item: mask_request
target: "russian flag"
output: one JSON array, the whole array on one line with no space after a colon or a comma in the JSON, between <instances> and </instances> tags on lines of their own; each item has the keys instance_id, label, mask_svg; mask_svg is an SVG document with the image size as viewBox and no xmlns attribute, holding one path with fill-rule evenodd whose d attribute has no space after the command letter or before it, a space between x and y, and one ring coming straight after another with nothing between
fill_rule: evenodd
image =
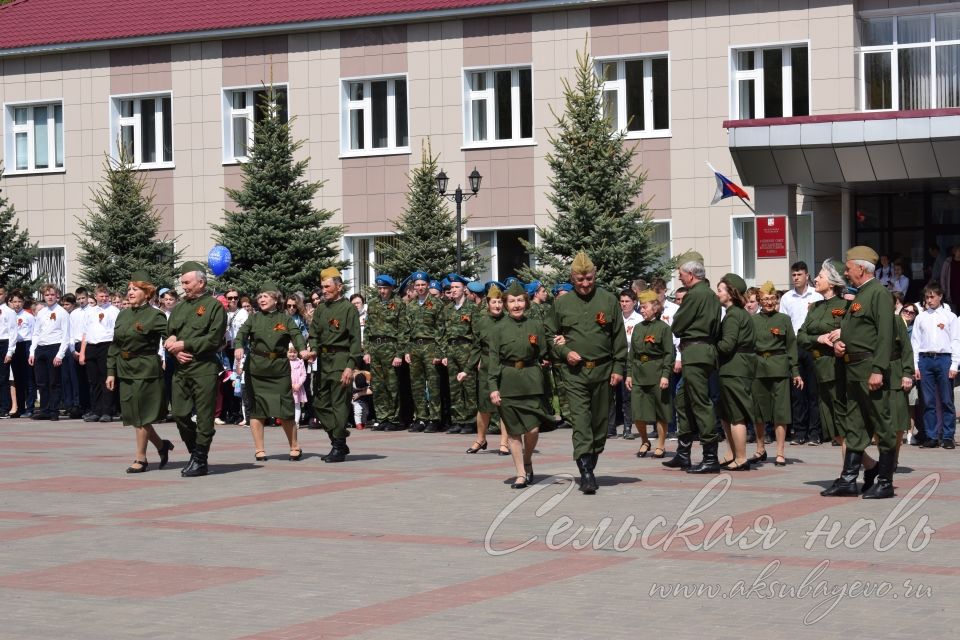
<instances>
[{"instance_id":1,"label":"russian flag","mask_svg":"<svg viewBox=\"0 0 960 640\"><path fill-rule=\"evenodd\" d=\"M710 163L707 163L709 167L714 173L717 183L717 189L710 205L714 205L724 199L735 196L745 200L749 200L749 196L745 190L715 169Z\"/></svg>"}]
</instances>

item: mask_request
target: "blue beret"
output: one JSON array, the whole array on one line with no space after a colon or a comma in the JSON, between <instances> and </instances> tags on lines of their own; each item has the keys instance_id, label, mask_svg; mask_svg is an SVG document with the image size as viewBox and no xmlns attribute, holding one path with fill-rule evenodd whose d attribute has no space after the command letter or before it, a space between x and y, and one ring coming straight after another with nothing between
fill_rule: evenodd
<instances>
[{"instance_id":1,"label":"blue beret","mask_svg":"<svg viewBox=\"0 0 960 640\"><path fill-rule=\"evenodd\" d=\"M447 278L443 278L440 282L440 284L443 290L446 290L450 288L450 282Z\"/></svg>"},{"instance_id":2,"label":"blue beret","mask_svg":"<svg viewBox=\"0 0 960 640\"><path fill-rule=\"evenodd\" d=\"M451 273L446 276L446 280L447 280L451 283L457 282L465 285L469 284L470 281L462 275L455 273Z\"/></svg>"},{"instance_id":3,"label":"blue beret","mask_svg":"<svg viewBox=\"0 0 960 640\"><path fill-rule=\"evenodd\" d=\"M396 281L391 276L387 275L378 275L375 280L377 286L381 286L396 287Z\"/></svg>"},{"instance_id":4,"label":"blue beret","mask_svg":"<svg viewBox=\"0 0 960 640\"><path fill-rule=\"evenodd\" d=\"M428 288L440 290L442 291L442 287L441 283L436 280L430 280L428 284Z\"/></svg>"},{"instance_id":5,"label":"blue beret","mask_svg":"<svg viewBox=\"0 0 960 640\"><path fill-rule=\"evenodd\" d=\"M421 270L422 271L416 271L410 275L409 280L413 281L421 280L430 282L430 276L425 272Z\"/></svg>"},{"instance_id":6,"label":"blue beret","mask_svg":"<svg viewBox=\"0 0 960 640\"><path fill-rule=\"evenodd\" d=\"M484 287L484 293L488 292L491 286L496 285L502 292L506 290L506 286L502 282L498 281L492 281L485 282Z\"/></svg>"},{"instance_id":7,"label":"blue beret","mask_svg":"<svg viewBox=\"0 0 960 640\"><path fill-rule=\"evenodd\" d=\"M507 287L508 287L515 282L520 282L519 279L514 276L510 276L503 281L503 284Z\"/></svg>"},{"instance_id":8,"label":"blue beret","mask_svg":"<svg viewBox=\"0 0 960 640\"><path fill-rule=\"evenodd\" d=\"M536 280L526 285L525 290L529 296L533 296L540 288L543 284L538 280Z\"/></svg>"},{"instance_id":9,"label":"blue beret","mask_svg":"<svg viewBox=\"0 0 960 640\"><path fill-rule=\"evenodd\" d=\"M472 281L467 284L467 290L475 294L485 294L485 289L484 285L478 281Z\"/></svg>"},{"instance_id":10,"label":"blue beret","mask_svg":"<svg viewBox=\"0 0 960 640\"><path fill-rule=\"evenodd\" d=\"M552 290L552 294L555 296L561 291L565 291L569 292L573 291L573 286L570 282L566 282L555 285Z\"/></svg>"}]
</instances>

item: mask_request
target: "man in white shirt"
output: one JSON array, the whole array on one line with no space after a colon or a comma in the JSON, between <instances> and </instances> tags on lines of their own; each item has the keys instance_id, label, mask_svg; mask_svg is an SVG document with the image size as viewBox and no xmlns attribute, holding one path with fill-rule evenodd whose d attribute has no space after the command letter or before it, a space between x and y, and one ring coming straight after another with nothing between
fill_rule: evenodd
<instances>
[{"instance_id":1,"label":"man in white shirt","mask_svg":"<svg viewBox=\"0 0 960 640\"><path fill-rule=\"evenodd\" d=\"M79 364L87 366L87 375L91 389L91 412L84 417L85 422L111 422L119 413L119 405L116 391L112 391L106 388L107 366L107 353L113 340L114 328L119 309L111 303L109 288L101 283L95 287L96 304L88 306L84 311L84 329L81 341Z\"/></svg>"},{"instance_id":2,"label":"man in white shirt","mask_svg":"<svg viewBox=\"0 0 960 640\"><path fill-rule=\"evenodd\" d=\"M953 381L960 367L960 325L956 316L942 306L943 291L939 284L931 283L924 288L925 309L915 319L911 336L911 343L914 353L916 379L920 381L922 393L925 403L922 428L925 441L923 446L929 448L941 446L945 449L953 449L956 423L953 393ZM936 407L938 398L942 408L942 422L938 421Z\"/></svg>"},{"instance_id":3,"label":"man in white shirt","mask_svg":"<svg viewBox=\"0 0 960 640\"><path fill-rule=\"evenodd\" d=\"M40 398L40 409L32 414L33 420L59 420L59 408L61 400L61 374L59 368L66 354L70 336L68 314L58 303L60 291L54 284L46 284L41 288L44 304L40 309L34 327L33 335L30 347L29 364L34 367L34 373Z\"/></svg>"},{"instance_id":4,"label":"man in white shirt","mask_svg":"<svg viewBox=\"0 0 960 640\"><path fill-rule=\"evenodd\" d=\"M7 296L7 288L0 285L0 419L9 419L12 406L9 381L10 377L10 367L15 349L17 333L16 328L15 312L6 304Z\"/></svg>"},{"instance_id":5,"label":"man in white shirt","mask_svg":"<svg viewBox=\"0 0 960 640\"><path fill-rule=\"evenodd\" d=\"M632 433L633 418L632 413L631 392L627 390L622 380L613 390L608 416L608 439L617 437L616 426L616 418L617 398L620 397L623 417L623 438L631 440L636 438L636 434ZM626 337L628 354L630 349L632 333L636 325L642 321L642 317L636 310L636 294L632 288L624 288L619 295L619 304L621 309ZM626 367L622 374L625 381L627 374ZM629 368L629 357L625 366Z\"/></svg>"},{"instance_id":6,"label":"man in white shirt","mask_svg":"<svg viewBox=\"0 0 960 640\"><path fill-rule=\"evenodd\" d=\"M791 385L792 415L793 445L801 445L805 443L812 445L819 445L821 441L821 433L816 380L813 358L810 352L802 348L799 353L799 372L803 382L802 389ZM812 304L824 298L810 286L809 270L805 262L799 261L791 265L791 278L793 287L782 296L780 303L780 311L790 317L795 335L799 330L806 318L809 309Z\"/></svg>"},{"instance_id":7,"label":"man in white shirt","mask_svg":"<svg viewBox=\"0 0 960 640\"><path fill-rule=\"evenodd\" d=\"M88 294L86 289L81 287L76 290L75 297L76 304L74 309L70 311L70 345L68 351L68 358L72 360L76 371L79 394L78 408L81 415L76 416L76 412L71 413L71 417L82 417L88 414L90 407L90 385L87 376L87 368L79 362L83 336L85 329L85 311L88 305Z\"/></svg>"},{"instance_id":8,"label":"man in white shirt","mask_svg":"<svg viewBox=\"0 0 960 640\"><path fill-rule=\"evenodd\" d=\"M31 418L36 399L36 388L34 379L33 370L29 363L29 350L32 338L35 319L33 315L24 309L26 297L23 291L15 289L8 296L7 303L13 312L16 329L15 347L10 364L13 372L18 408L12 417Z\"/></svg>"}]
</instances>

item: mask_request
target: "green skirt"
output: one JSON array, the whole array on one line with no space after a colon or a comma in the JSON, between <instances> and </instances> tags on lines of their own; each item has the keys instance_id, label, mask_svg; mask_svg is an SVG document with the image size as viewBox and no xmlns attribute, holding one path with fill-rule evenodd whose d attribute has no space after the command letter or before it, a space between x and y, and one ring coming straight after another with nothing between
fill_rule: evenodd
<instances>
[{"instance_id":1,"label":"green skirt","mask_svg":"<svg viewBox=\"0 0 960 640\"><path fill-rule=\"evenodd\" d=\"M792 424L792 413L790 389L790 378L756 378L753 383L754 407L755 422L770 422L776 424Z\"/></svg>"},{"instance_id":2,"label":"green skirt","mask_svg":"<svg viewBox=\"0 0 960 640\"><path fill-rule=\"evenodd\" d=\"M292 383L289 375L273 377L260 377L253 375L248 375L246 381L252 400L251 417L255 419L276 418L283 420L292 420L295 416L295 410L292 393Z\"/></svg>"},{"instance_id":3,"label":"green skirt","mask_svg":"<svg viewBox=\"0 0 960 640\"><path fill-rule=\"evenodd\" d=\"M160 423L168 413L163 376L153 378L141 379L118 379L119 396L123 425L138 427Z\"/></svg>"},{"instance_id":4,"label":"green skirt","mask_svg":"<svg viewBox=\"0 0 960 640\"><path fill-rule=\"evenodd\" d=\"M631 393L631 421L652 424L659 422L669 422L671 418L671 394L670 389L660 389L659 384L649 385L642 385L634 384Z\"/></svg>"},{"instance_id":5,"label":"green skirt","mask_svg":"<svg viewBox=\"0 0 960 640\"><path fill-rule=\"evenodd\" d=\"M749 378L734 376L720 376L719 381L720 400L718 410L720 419L731 424L742 424L751 423L754 417L753 380Z\"/></svg>"},{"instance_id":6,"label":"green skirt","mask_svg":"<svg viewBox=\"0 0 960 640\"><path fill-rule=\"evenodd\" d=\"M908 431L910 428L910 410L908 398L908 393L901 388L889 392L890 405L891 409L891 419L893 427L895 431Z\"/></svg>"},{"instance_id":7,"label":"green skirt","mask_svg":"<svg viewBox=\"0 0 960 640\"><path fill-rule=\"evenodd\" d=\"M503 398L499 410L501 419L506 427L508 434L518 436L544 426L552 425L553 419L546 414L542 395L531 396L511 397Z\"/></svg>"}]
</instances>

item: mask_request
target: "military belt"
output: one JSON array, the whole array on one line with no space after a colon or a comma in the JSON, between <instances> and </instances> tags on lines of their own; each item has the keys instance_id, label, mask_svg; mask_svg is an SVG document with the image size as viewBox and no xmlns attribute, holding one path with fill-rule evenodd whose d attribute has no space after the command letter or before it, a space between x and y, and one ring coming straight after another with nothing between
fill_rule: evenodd
<instances>
[{"instance_id":1,"label":"military belt","mask_svg":"<svg viewBox=\"0 0 960 640\"><path fill-rule=\"evenodd\" d=\"M432 343L436 341L432 338L412 338L411 342L418 345L422 345Z\"/></svg>"},{"instance_id":2,"label":"military belt","mask_svg":"<svg viewBox=\"0 0 960 640\"><path fill-rule=\"evenodd\" d=\"M270 360L275 360L282 356L286 355L279 352L271 351L267 352L251 349L251 352L256 355L267 358Z\"/></svg>"},{"instance_id":3,"label":"military belt","mask_svg":"<svg viewBox=\"0 0 960 640\"><path fill-rule=\"evenodd\" d=\"M649 361L659 359L665 355L662 353L658 354L641 354L638 358L640 362L645 363Z\"/></svg>"},{"instance_id":4,"label":"military belt","mask_svg":"<svg viewBox=\"0 0 960 640\"><path fill-rule=\"evenodd\" d=\"M738 347L735 351L735 353L738 353L755 355L756 353L755 349L751 347Z\"/></svg>"},{"instance_id":5,"label":"military belt","mask_svg":"<svg viewBox=\"0 0 960 640\"><path fill-rule=\"evenodd\" d=\"M375 336L367 338L368 342L372 342L376 344L392 343L397 341L397 339L393 337L385 336Z\"/></svg>"},{"instance_id":6,"label":"military belt","mask_svg":"<svg viewBox=\"0 0 960 640\"><path fill-rule=\"evenodd\" d=\"M687 347L691 345L698 344L712 345L715 343L711 340L705 339L681 339L679 343L679 348L681 352Z\"/></svg>"},{"instance_id":7,"label":"military belt","mask_svg":"<svg viewBox=\"0 0 960 640\"><path fill-rule=\"evenodd\" d=\"M469 338L463 337L458 337L454 338L451 338L449 341L450 344L472 344L473 341Z\"/></svg>"},{"instance_id":8,"label":"military belt","mask_svg":"<svg viewBox=\"0 0 960 640\"><path fill-rule=\"evenodd\" d=\"M581 361L582 366L587 369L592 369L611 361L612 358L610 356L606 356L595 360L585 360Z\"/></svg>"},{"instance_id":9,"label":"military belt","mask_svg":"<svg viewBox=\"0 0 960 640\"><path fill-rule=\"evenodd\" d=\"M146 352L142 352L120 351L120 357L124 360L129 360L133 358L139 357L143 357L153 355L157 355L157 351Z\"/></svg>"},{"instance_id":10,"label":"military belt","mask_svg":"<svg viewBox=\"0 0 960 640\"><path fill-rule=\"evenodd\" d=\"M529 360L501 360L501 365L504 366L517 369L522 369L533 366L537 363L535 359Z\"/></svg>"},{"instance_id":11,"label":"military belt","mask_svg":"<svg viewBox=\"0 0 960 640\"><path fill-rule=\"evenodd\" d=\"M873 357L873 352L858 352L856 353L849 353L845 354L843 358L845 363L850 364L854 364L868 360Z\"/></svg>"},{"instance_id":12,"label":"military belt","mask_svg":"<svg viewBox=\"0 0 960 640\"><path fill-rule=\"evenodd\" d=\"M339 346L323 346L319 348L321 353L335 353L348 352L349 350L348 348Z\"/></svg>"},{"instance_id":13,"label":"military belt","mask_svg":"<svg viewBox=\"0 0 960 640\"><path fill-rule=\"evenodd\" d=\"M775 349L777 350L761 351L757 351L756 354L761 357L768 358L777 355L785 355L787 352L783 349Z\"/></svg>"},{"instance_id":14,"label":"military belt","mask_svg":"<svg viewBox=\"0 0 960 640\"><path fill-rule=\"evenodd\" d=\"M817 349L811 349L810 352L812 356L815 360L820 358L824 356L825 355L821 350Z\"/></svg>"}]
</instances>

